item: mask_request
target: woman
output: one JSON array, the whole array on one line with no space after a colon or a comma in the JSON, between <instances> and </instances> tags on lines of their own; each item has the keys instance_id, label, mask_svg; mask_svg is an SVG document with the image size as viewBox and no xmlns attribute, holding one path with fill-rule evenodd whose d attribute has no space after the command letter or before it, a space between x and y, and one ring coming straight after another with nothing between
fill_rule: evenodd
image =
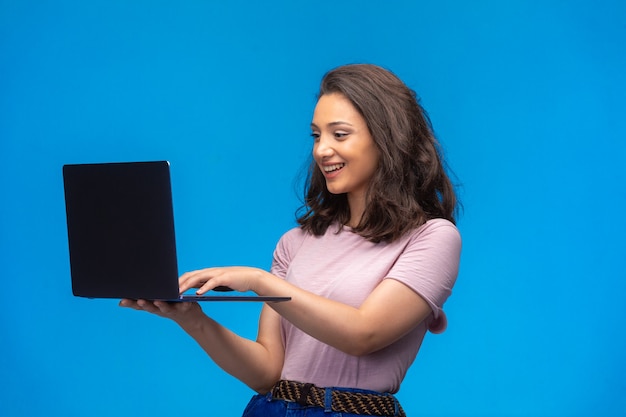
<instances>
[{"instance_id":1,"label":"woman","mask_svg":"<svg viewBox=\"0 0 626 417\"><path fill-rule=\"evenodd\" d=\"M248 267L209 268L184 274L180 279L181 293L194 287L200 295L218 286L265 295L290 296L290 302L267 303L261 311L257 341L240 338L205 315L197 303L174 303L122 300L120 305L154 313L175 320L219 366L258 392L249 403L243 416L282 416L299 408L307 411L307 417L341 411L343 416L371 415L400 416L404 414L394 395L416 355L427 330L438 333L446 328L446 318L441 308L456 279L462 242L453 221L456 203L453 187L445 172L432 129L413 91L390 72L377 66L360 64L336 68L324 76L311 124L314 157L307 180L304 211L298 220L300 226L287 232L278 242L270 272Z\"/></svg>"}]
</instances>

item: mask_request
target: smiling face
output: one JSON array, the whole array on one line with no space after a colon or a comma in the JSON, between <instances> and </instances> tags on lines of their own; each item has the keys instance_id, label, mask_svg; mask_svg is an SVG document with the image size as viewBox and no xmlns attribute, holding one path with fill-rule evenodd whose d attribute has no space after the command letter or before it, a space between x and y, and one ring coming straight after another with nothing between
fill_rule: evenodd
<instances>
[{"instance_id":1,"label":"smiling face","mask_svg":"<svg viewBox=\"0 0 626 417\"><path fill-rule=\"evenodd\" d=\"M313 155L317 165L326 179L326 184L328 191L334 194L346 193L353 213L354 211L353 203L358 203L363 209L365 202L365 195L370 181L378 166L379 152L370 133L365 120L348 99L338 92L320 96L316 106L311 127L314 140Z\"/></svg>"}]
</instances>

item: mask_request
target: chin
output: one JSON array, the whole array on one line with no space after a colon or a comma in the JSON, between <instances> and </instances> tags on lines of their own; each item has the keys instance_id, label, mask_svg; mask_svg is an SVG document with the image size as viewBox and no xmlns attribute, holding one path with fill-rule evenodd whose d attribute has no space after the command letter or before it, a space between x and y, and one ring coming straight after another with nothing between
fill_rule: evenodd
<instances>
[{"instance_id":1,"label":"chin","mask_svg":"<svg viewBox=\"0 0 626 417\"><path fill-rule=\"evenodd\" d=\"M347 192L343 189L338 187L328 186L327 184L327 190L332 194L337 195L341 194L345 194Z\"/></svg>"}]
</instances>

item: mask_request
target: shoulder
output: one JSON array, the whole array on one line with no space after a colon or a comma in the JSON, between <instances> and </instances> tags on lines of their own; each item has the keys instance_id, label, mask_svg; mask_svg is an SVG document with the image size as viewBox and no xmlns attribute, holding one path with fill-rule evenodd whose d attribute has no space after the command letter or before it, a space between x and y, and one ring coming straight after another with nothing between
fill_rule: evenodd
<instances>
[{"instance_id":1,"label":"shoulder","mask_svg":"<svg viewBox=\"0 0 626 417\"><path fill-rule=\"evenodd\" d=\"M404 239L406 239L413 243L418 241L422 243L426 241L437 246L443 245L446 246L451 246L460 248L462 241L460 233L458 229L453 223L446 219L436 218L428 221L424 224L408 233Z\"/></svg>"},{"instance_id":2,"label":"shoulder","mask_svg":"<svg viewBox=\"0 0 626 417\"><path fill-rule=\"evenodd\" d=\"M291 257L291 255L301 247L303 243L310 234L299 227L294 227L283 234L277 243L275 251L275 255Z\"/></svg>"},{"instance_id":3,"label":"shoulder","mask_svg":"<svg viewBox=\"0 0 626 417\"><path fill-rule=\"evenodd\" d=\"M387 276L403 283L422 297L430 306L434 314L433 322L429 324L429 329L433 332L440 332L445 329L447 321L441 307L449 296L456 281L459 270L461 247L461 238L458 228L451 222L444 219L432 219L409 233L403 239L403 252Z\"/></svg>"},{"instance_id":4,"label":"shoulder","mask_svg":"<svg viewBox=\"0 0 626 417\"><path fill-rule=\"evenodd\" d=\"M458 273L461 251L461 236L455 225L450 221L442 219L432 219L406 235L398 244L403 248L402 252L394 268L407 272L407 276L424 277L424 275L433 275L428 279L434 282L443 280L448 281L449 287L454 281Z\"/></svg>"},{"instance_id":5,"label":"shoulder","mask_svg":"<svg viewBox=\"0 0 626 417\"><path fill-rule=\"evenodd\" d=\"M351 233L339 233L345 228L341 225L333 224L329 226L324 234L316 236L300 227L294 227L283 234L279 241L279 245L284 246L292 246L294 245L299 246L308 239L314 239L319 241L336 240L344 239L355 234Z\"/></svg>"},{"instance_id":6,"label":"shoulder","mask_svg":"<svg viewBox=\"0 0 626 417\"><path fill-rule=\"evenodd\" d=\"M300 228L296 227L289 230L281 236L277 244L273 254L273 258L271 272L276 275L281 277L285 277L290 264L295 255L306 239L309 234Z\"/></svg>"},{"instance_id":7,"label":"shoulder","mask_svg":"<svg viewBox=\"0 0 626 417\"><path fill-rule=\"evenodd\" d=\"M304 231L301 227L294 227L283 234L279 240L279 245L291 245L295 243L301 242L310 234Z\"/></svg>"}]
</instances>

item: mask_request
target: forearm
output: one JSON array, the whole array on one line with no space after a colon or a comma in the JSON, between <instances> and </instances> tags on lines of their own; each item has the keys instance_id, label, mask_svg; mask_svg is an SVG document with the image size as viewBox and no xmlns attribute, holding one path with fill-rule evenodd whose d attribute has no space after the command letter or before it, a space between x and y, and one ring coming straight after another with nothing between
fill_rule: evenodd
<instances>
[{"instance_id":1,"label":"forearm","mask_svg":"<svg viewBox=\"0 0 626 417\"><path fill-rule=\"evenodd\" d=\"M257 392L265 392L279 379L282 366L282 358L276 356L265 346L257 341L242 338L204 314L192 322L186 323L179 323L182 329L190 335L211 358L215 363L228 373L243 382Z\"/></svg>"},{"instance_id":2,"label":"forearm","mask_svg":"<svg viewBox=\"0 0 626 417\"><path fill-rule=\"evenodd\" d=\"M302 289L268 272L257 268L236 267L210 268L188 273L181 277L181 292L193 288L198 288L197 294L202 294L220 285L227 286L237 291L252 291L262 296L289 296L291 301L268 303L276 317L281 316L312 337L346 353L357 356L368 354L385 347L402 337L426 318L432 311L428 303L406 285L392 279L384 279L364 301L358 308L336 301L322 297ZM280 329L273 331L274 339L280 339Z\"/></svg>"},{"instance_id":3,"label":"forearm","mask_svg":"<svg viewBox=\"0 0 626 417\"><path fill-rule=\"evenodd\" d=\"M357 355L365 353L369 349L371 336L368 326L363 325L364 321L360 310L351 306L322 297L301 289L287 282L267 273L258 283L257 293L261 295L278 294L291 297L291 301L286 302L270 303L270 307L298 328L316 339L347 353Z\"/></svg>"},{"instance_id":4,"label":"forearm","mask_svg":"<svg viewBox=\"0 0 626 417\"><path fill-rule=\"evenodd\" d=\"M255 282L260 295L272 294L290 296L292 301L269 304L274 310L301 330L315 338L346 353L356 356L369 354L387 346L405 335L432 313L430 306L416 293L403 284L391 279L383 280L358 308L310 293L266 272L263 277Z\"/></svg>"}]
</instances>

